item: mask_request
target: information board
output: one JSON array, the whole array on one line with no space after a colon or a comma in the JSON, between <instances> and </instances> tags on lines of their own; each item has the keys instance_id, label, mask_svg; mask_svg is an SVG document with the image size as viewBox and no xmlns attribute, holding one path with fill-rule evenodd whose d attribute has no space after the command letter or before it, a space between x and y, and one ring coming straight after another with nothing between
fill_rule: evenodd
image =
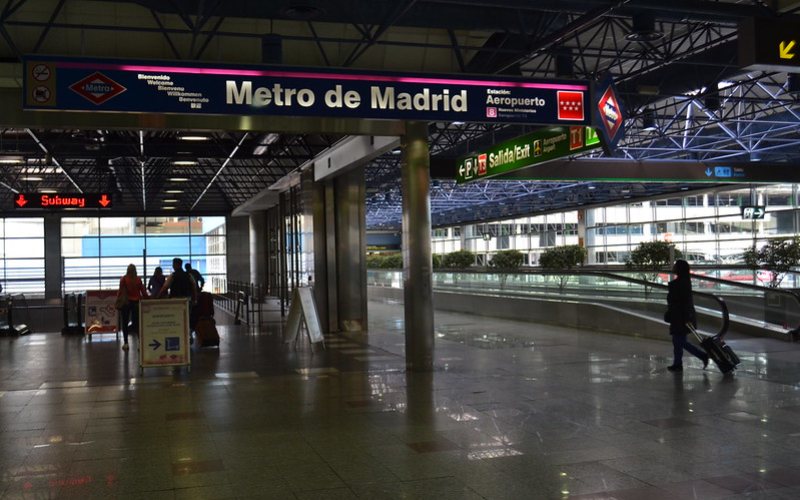
<instances>
[{"instance_id":1,"label":"information board","mask_svg":"<svg viewBox=\"0 0 800 500\"><path fill-rule=\"evenodd\" d=\"M13 208L18 210L41 209L55 210L76 209L105 209L112 208L113 200L109 194L105 193L28 193L16 193L13 198Z\"/></svg>"},{"instance_id":2,"label":"information board","mask_svg":"<svg viewBox=\"0 0 800 500\"><path fill-rule=\"evenodd\" d=\"M456 182L461 183L488 178L560 158L600 147L599 137L591 127L572 126L570 127L547 127L519 137L505 141L461 158L456 167Z\"/></svg>"},{"instance_id":3,"label":"information board","mask_svg":"<svg viewBox=\"0 0 800 500\"><path fill-rule=\"evenodd\" d=\"M318 314L311 287L296 287L293 292L291 304L288 315L284 335L284 343L297 342L297 336L300 330L301 324L305 322L309 340L312 344L322 342L324 348L324 339Z\"/></svg>"},{"instance_id":4,"label":"information board","mask_svg":"<svg viewBox=\"0 0 800 500\"><path fill-rule=\"evenodd\" d=\"M93 334L110 333L118 333L119 328L118 321L118 312L115 307L118 290L86 290L85 313L85 329L90 339Z\"/></svg>"},{"instance_id":5,"label":"information board","mask_svg":"<svg viewBox=\"0 0 800 500\"><path fill-rule=\"evenodd\" d=\"M184 366L190 364L189 321L189 305L187 299L147 299L140 302L139 363L141 368L164 366Z\"/></svg>"},{"instance_id":6,"label":"information board","mask_svg":"<svg viewBox=\"0 0 800 500\"><path fill-rule=\"evenodd\" d=\"M800 166L795 163L741 162L674 160L628 160L612 158L613 159L580 159L569 161L559 160L513 171L500 177L505 180L597 181L620 182L677 182L718 184L739 183L800 183Z\"/></svg>"},{"instance_id":7,"label":"information board","mask_svg":"<svg viewBox=\"0 0 800 500\"><path fill-rule=\"evenodd\" d=\"M280 66L259 66L211 65L202 63L107 60L37 56L26 56L24 60L23 107L28 110L113 111L121 112L244 115L310 116L338 118L521 123L589 125L591 116L589 82L576 80L535 79L500 76L439 75L367 71L336 68L307 68Z\"/></svg>"}]
</instances>

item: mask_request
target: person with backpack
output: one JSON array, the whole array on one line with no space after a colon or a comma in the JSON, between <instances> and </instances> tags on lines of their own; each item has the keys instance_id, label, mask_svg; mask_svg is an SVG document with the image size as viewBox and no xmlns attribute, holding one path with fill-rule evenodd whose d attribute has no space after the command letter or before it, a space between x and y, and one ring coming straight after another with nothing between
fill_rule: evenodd
<instances>
[{"instance_id":1,"label":"person with backpack","mask_svg":"<svg viewBox=\"0 0 800 500\"><path fill-rule=\"evenodd\" d=\"M201 274L200 274L198 270L194 269L191 264L187 262L185 265L185 269L188 274L193 278L197 286L198 291L202 291L205 281Z\"/></svg>"},{"instance_id":2,"label":"person with backpack","mask_svg":"<svg viewBox=\"0 0 800 500\"><path fill-rule=\"evenodd\" d=\"M183 268L183 263L181 258L175 257L172 262L173 268L173 273L167 278L158 295L160 298L166 295L170 298L178 298L185 297L190 299L190 304L196 302L197 298L197 288L193 279Z\"/></svg>"}]
</instances>

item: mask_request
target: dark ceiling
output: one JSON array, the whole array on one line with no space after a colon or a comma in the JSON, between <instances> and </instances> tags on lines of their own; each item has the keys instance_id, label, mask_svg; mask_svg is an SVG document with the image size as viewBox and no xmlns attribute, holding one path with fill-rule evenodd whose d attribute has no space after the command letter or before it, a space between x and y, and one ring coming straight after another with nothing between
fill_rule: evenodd
<instances>
[{"instance_id":1,"label":"dark ceiling","mask_svg":"<svg viewBox=\"0 0 800 500\"><path fill-rule=\"evenodd\" d=\"M259 46L243 62L294 62L311 58L326 65L407 70L409 61L398 61L397 53L409 58L444 54L457 72L594 79L611 73L622 95L628 133L615 156L630 159L670 159L793 162L800 154L800 102L785 73L748 71L737 61L738 22L751 17L795 18L799 9L797 2L679 1L648 0L606 1L439 0L355 1L97 0L98 10L113 8L116 15L80 17L89 3L53 0L47 13L30 1L7 2L0 16L0 54L11 65L26 53L108 56L87 38L115 32L126 42L143 41L137 57L166 58L156 47L173 59L225 60L225 47L247 42ZM339 136L256 134L219 131L202 142L180 141L181 131L52 130L5 128L0 135L0 159L23 162L2 164L3 206L9 206L13 193L51 189L115 190L120 211L162 213L166 206L182 213L228 213L338 140ZM451 179L435 178L430 189L433 225L501 218L689 190L690 186L677 184L623 183L563 183L524 181L484 181L457 187ZM529 127L482 124L431 123L430 146L435 164L447 165L472 149L526 132ZM368 227L375 229L400 227L399 155L389 153L366 166ZM60 42L80 36L79 48ZM425 71L443 71L433 63Z\"/></svg>"}]
</instances>

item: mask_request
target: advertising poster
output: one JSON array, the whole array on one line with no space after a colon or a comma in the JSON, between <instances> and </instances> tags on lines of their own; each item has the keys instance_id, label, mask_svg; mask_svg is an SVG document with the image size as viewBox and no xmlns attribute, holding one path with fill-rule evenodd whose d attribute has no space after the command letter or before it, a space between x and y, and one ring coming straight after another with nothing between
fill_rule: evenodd
<instances>
[{"instance_id":1,"label":"advertising poster","mask_svg":"<svg viewBox=\"0 0 800 500\"><path fill-rule=\"evenodd\" d=\"M188 301L184 299L160 299L156 300L144 300L140 302L139 360L141 368L160 366L181 366L190 364L189 335L189 314Z\"/></svg>"},{"instance_id":2,"label":"advertising poster","mask_svg":"<svg viewBox=\"0 0 800 500\"><path fill-rule=\"evenodd\" d=\"M109 333L116 333L118 330L118 312L115 307L117 290L86 290L85 313L85 324L86 332L90 337L94 334Z\"/></svg>"}]
</instances>

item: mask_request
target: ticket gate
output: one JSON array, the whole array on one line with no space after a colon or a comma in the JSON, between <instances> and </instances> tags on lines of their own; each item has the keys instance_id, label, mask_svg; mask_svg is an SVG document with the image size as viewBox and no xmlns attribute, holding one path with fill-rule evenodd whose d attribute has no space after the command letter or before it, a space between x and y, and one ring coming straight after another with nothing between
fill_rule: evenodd
<instances>
[{"instance_id":1,"label":"ticket gate","mask_svg":"<svg viewBox=\"0 0 800 500\"><path fill-rule=\"evenodd\" d=\"M20 304L24 307L27 313L27 303L23 294L16 297L10 295L0 296L0 335L10 336L12 335L16 336L28 334L32 331L26 324L15 324L14 318L15 306L19 313Z\"/></svg>"}]
</instances>

